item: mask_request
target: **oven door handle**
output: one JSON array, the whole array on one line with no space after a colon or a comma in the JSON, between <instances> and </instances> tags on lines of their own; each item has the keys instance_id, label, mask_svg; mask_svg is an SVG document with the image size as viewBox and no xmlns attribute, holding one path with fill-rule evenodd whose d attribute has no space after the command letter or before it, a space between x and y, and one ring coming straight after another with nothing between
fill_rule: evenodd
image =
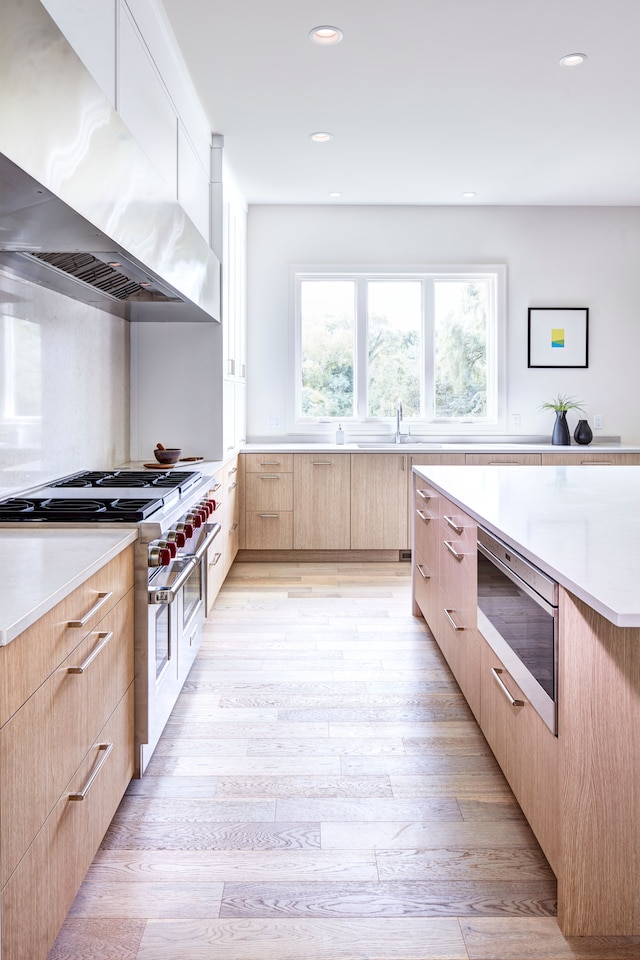
<instances>
[{"instance_id":1,"label":"oven door handle","mask_svg":"<svg viewBox=\"0 0 640 960\"><path fill-rule=\"evenodd\" d=\"M185 559L194 560L197 562L201 561L206 552L213 541L219 535L221 528L220 522L208 525L210 528L207 534L194 553L185 556Z\"/></svg>"},{"instance_id":2,"label":"oven door handle","mask_svg":"<svg viewBox=\"0 0 640 960\"><path fill-rule=\"evenodd\" d=\"M180 591L195 569L198 565L198 561L194 557L190 557L184 568L170 587L162 587L158 589L149 588L148 595L148 602L150 605L169 604L175 601Z\"/></svg>"}]
</instances>

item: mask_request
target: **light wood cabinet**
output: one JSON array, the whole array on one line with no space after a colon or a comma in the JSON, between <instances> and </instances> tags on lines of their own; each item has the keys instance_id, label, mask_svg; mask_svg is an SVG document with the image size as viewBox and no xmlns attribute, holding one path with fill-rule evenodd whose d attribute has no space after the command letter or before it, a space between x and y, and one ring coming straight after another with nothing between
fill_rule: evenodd
<instances>
[{"instance_id":1,"label":"light wood cabinet","mask_svg":"<svg viewBox=\"0 0 640 960\"><path fill-rule=\"evenodd\" d=\"M640 465L640 454L624 453L600 453L594 449L584 449L579 453L542 453L542 465Z\"/></svg>"},{"instance_id":2,"label":"light wood cabinet","mask_svg":"<svg viewBox=\"0 0 640 960\"><path fill-rule=\"evenodd\" d=\"M294 459L292 454L277 454L244 454L244 548L251 550L262 550L293 549L294 475L293 469Z\"/></svg>"},{"instance_id":3,"label":"light wood cabinet","mask_svg":"<svg viewBox=\"0 0 640 960\"><path fill-rule=\"evenodd\" d=\"M221 524L220 532L209 549L207 560L207 614L210 611L238 551L240 534L241 494L241 483L242 469L240 465L240 459L237 455L222 467L219 480L209 492L209 497L215 501L216 507L211 518Z\"/></svg>"},{"instance_id":4,"label":"light wood cabinet","mask_svg":"<svg viewBox=\"0 0 640 960\"><path fill-rule=\"evenodd\" d=\"M134 664L133 621L133 547L129 547L9 644L0 648L0 711L0 814L1 960L44 960L134 771L133 692Z\"/></svg>"},{"instance_id":5,"label":"light wood cabinet","mask_svg":"<svg viewBox=\"0 0 640 960\"><path fill-rule=\"evenodd\" d=\"M468 453L464 456L466 465L503 465L507 464L526 465L541 465L541 454L537 453L501 453L497 452L484 454Z\"/></svg>"},{"instance_id":6,"label":"light wood cabinet","mask_svg":"<svg viewBox=\"0 0 640 960\"><path fill-rule=\"evenodd\" d=\"M293 549L333 550L349 549L351 545L350 516L350 454L296 454L294 461L294 514Z\"/></svg>"},{"instance_id":7,"label":"light wood cabinet","mask_svg":"<svg viewBox=\"0 0 640 960\"><path fill-rule=\"evenodd\" d=\"M479 639L476 629L476 573L477 555L475 522L418 476L414 474L413 569L413 606L415 614L422 614L429 626L451 670L476 717L480 715Z\"/></svg>"},{"instance_id":8,"label":"light wood cabinet","mask_svg":"<svg viewBox=\"0 0 640 960\"><path fill-rule=\"evenodd\" d=\"M487 642L481 636L481 701L480 714L482 730L546 856L552 868L557 874L560 868L559 791L559 742L529 703L525 696ZM508 694L519 704L513 705L508 698Z\"/></svg>"},{"instance_id":9,"label":"light wood cabinet","mask_svg":"<svg viewBox=\"0 0 640 960\"><path fill-rule=\"evenodd\" d=\"M408 502L409 492L408 471L410 458L405 454L368 454L351 454L351 549L407 549L410 543Z\"/></svg>"}]
</instances>

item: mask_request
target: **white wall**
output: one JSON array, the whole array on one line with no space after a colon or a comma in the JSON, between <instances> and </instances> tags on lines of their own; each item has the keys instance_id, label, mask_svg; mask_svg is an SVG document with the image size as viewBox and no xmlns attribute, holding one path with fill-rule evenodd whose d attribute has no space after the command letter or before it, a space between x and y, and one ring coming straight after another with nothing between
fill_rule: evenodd
<instances>
[{"instance_id":1,"label":"white wall","mask_svg":"<svg viewBox=\"0 0 640 960\"><path fill-rule=\"evenodd\" d=\"M105 312L0 271L0 497L81 469L110 468L128 460L129 365L128 323ZM11 408L12 380L16 377L28 380L34 409L31 417L16 417ZM29 349L19 344L12 355L9 343L15 317L29 322L32 341Z\"/></svg>"},{"instance_id":2,"label":"white wall","mask_svg":"<svg viewBox=\"0 0 640 960\"><path fill-rule=\"evenodd\" d=\"M408 207L250 206L248 232L247 435L249 440L283 433L268 426L268 417L280 417L283 425L291 387L292 327L288 270L290 264L407 264L462 262L504 262L507 266L508 342L508 432L551 435L551 415L538 412L539 403L562 391L584 401L590 423L595 413L603 416L603 428L594 437L620 435L624 442L640 442L640 298L638 294L638 264L640 260L640 208L558 207ZM527 369L527 310L529 306L587 306L590 312L589 369ZM520 429L512 429L511 414L521 414Z\"/></svg>"}]
</instances>

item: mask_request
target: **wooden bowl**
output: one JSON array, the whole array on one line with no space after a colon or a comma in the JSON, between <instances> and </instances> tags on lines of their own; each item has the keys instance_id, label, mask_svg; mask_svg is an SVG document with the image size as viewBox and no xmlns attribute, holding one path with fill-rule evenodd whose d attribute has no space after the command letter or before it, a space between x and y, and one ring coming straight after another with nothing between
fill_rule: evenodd
<instances>
[{"instance_id":1,"label":"wooden bowl","mask_svg":"<svg viewBox=\"0 0 640 960\"><path fill-rule=\"evenodd\" d=\"M181 448L166 448L161 450L156 448L154 451L154 455L157 461L162 464L175 464L180 458L183 452Z\"/></svg>"}]
</instances>

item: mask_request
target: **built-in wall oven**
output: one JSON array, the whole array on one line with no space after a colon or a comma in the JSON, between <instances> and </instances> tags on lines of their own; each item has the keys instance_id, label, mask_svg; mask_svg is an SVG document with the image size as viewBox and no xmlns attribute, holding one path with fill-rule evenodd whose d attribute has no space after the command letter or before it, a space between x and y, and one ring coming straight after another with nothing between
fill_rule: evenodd
<instances>
[{"instance_id":1,"label":"built-in wall oven","mask_svg":"<svg viewBox=\"0 0 640 960\"><path fill-rule=\"evenodd\" d=\"M478 569L477 578L478 628L527 699L553 733L557 735L558 650L558 583L484 528L478 527ZM494 678L506 696L517 705L504 677L496 669Z\"/></svg>"}]
</instances>

